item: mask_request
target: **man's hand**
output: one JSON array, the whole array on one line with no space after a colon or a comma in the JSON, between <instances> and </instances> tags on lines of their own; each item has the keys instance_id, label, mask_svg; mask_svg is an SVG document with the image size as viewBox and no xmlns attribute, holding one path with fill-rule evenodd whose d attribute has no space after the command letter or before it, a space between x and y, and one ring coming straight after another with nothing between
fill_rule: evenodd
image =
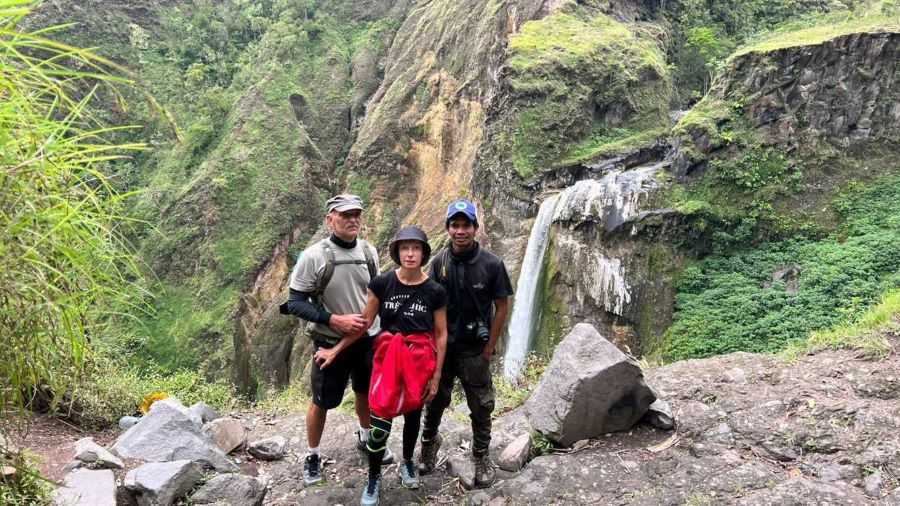
<instances>
[{"instance_id":1,"label":"man's hand","mask_svg":"<svg viewBox=\"0 0 900 506\"><path fill-rule=\"evenodd\" d=\"M334 361L337 356L337 351L333 349L328 349L320 348L315 352L314 356L314 360L320 369L324 369L330 365Z\"/></svg>"},{"instance_id":2,"label":"man's hand","mask_svg":"<svg viewBox=\"0 0 900 506\"><path fill-rule=\"evenodd\" d=\"M434 399L437 393L441 377L440 372L436 371L431 378L428 383L427 387L425 391L424 402L429 403Z\"/></svg>"},{"instance_id":3,"label":"man's hand","mask_svg":"<svg viewBox=\"0 0 900 506\"><path fill-rule=\"evenodd\" d=\"M329 320L329 327L341 335L353 334L357 334L366 328L367 322L360 314L354 314L340 315L332 314Z\"/></svg>"},{"instance_id":4,"label":"man's hand","mask_svg":"<svg viewBox=\"0 0 900 506\"><path fill-rule=\"evenodd\" d=\"M488 345L486 345L483 350L481 355L484 360L488 362L490 362L494 353L494 348Z\"/></svg>"}]
</instances>

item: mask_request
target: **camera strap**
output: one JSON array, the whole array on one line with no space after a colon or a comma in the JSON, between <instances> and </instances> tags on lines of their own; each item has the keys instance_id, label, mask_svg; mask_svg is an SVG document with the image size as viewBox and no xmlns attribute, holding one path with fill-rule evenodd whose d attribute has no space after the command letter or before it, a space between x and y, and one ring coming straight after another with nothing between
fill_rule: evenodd
<instances>
[{"instance_id":1,"label":"camera strap","mask_svg":"<svg viewBox=\"0 0 900 506\"><path fill-rule=\"evenodd\" d=\"M468 280L468 271L463 263L463 271L462 282L464 289L470 298L475 308L477 314L480 320L486 325L488 325L488 321L482 313L477 297L474 293Z\"/></svg>"}]
</instances>

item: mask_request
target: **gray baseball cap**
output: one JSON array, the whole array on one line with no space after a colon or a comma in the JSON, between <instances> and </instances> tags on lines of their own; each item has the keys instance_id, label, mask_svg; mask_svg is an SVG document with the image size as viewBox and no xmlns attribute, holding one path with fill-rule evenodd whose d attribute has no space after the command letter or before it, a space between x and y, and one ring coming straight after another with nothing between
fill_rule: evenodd
<instances>
[{"instance_id":1,"label":"gray baseball cap","mask_svg":"<svg viewBox=\"0 0 900 506\"><path fill-rule=\"evenodd\" d=\"M353 210L364 210L362 199L358 196L350 194L340 194L330 198L326 203L326 208L329 213L333 211L342 212Z\"/></svg>"}]
</instances>

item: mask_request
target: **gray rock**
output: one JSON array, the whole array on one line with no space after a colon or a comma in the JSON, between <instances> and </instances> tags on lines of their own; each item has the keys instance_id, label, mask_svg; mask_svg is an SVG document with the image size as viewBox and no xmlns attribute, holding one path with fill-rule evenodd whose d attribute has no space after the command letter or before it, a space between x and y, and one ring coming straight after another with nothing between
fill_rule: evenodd
<instances>
[{"instance_id":1,"label":"gray rock","mask_svg":"<svg viewBox=\"0 0 900 506\"><path fill-rule=\"evenodd\" d=\"M53 504L61 506L116 506L116 489L115 476L111 470L99 470L77 469L64 477L64 486L53 492Z\"/></svg>"},{"instance_id":2,"label":"gray rock","mask_svg":"<svg viewBox=\"0 0 900 506\"><path fill-rule=\"evenodd\" d=\"M648 410L644 417L645 421L657 428L665 430L671 430L675 428L675 421L673 413L670 406L666 401L657 398L648 408Z\"/></svg>"},{"instance_id":3,"label":"gray rock","mask_svg":"<svg viewBox=\"0 0 900 506\"><path fill-rule=\"evenodd\" d=\"M120 418L118 423L119 429L126 430L135 425L142 419L134 416L124 416Z\"/></svg>"},{"instance_id":4,"label":"gray rock","mask_svg":"<svg viewBox=\"0 0 900 506\"><path fill-rule=\"evenodd\" d=\"M85 463L81 461L77 460L73 460L65 465L63 468L63 473L69 473L72 471L85 467Z\"/></svg>"},{"instance_id":5,"label":"gray rock","mask_svg":"<svg viewBox=\"0 0 900 506\"><path fill-rule=\"evenodd\" d=\"M220 504L258 506L262 504L267 492L266 483L261 479L240 474L223 474L214 477L193 494L190 499L190 503L199 505L206 504Z\"/></svg>"},{"instance_id":6,"label":"gray rock","mask_svg":"<svg viewBox=\"0 0 900 506\"><path fill-rule=\"evenodd\" d=\"M581 439L593 438L605 433L627 430L643 417L651 403L657 399L644 381L642 371L636 362L603 337L590 324L577 324L557 347L552 358L537 387L524 406L531 426L552 440L567 446Z\"/></svg>"},{"instance_id":7,"label":"gray rock","mask_svg":"<svg viewBox=\"0 0 900 506\"><path fill-rule=\"evenodd\" d=\"M508 444L499 457L497 463L501 469L512 472L518 472L526 463L531 450L532 443L530 434L525 433L521 435Z\"/></svg>"},{"instance_id":8,"label":"gray rock","mask_svg":"<svg viewBox=\"0 0 900 506\"><path fill-rule=\"evenodd\" d=\"M487 493L483 491L478 491L469 496L467 503L473 506L480 506L489 504L491 500L491 496Z\"/></svg>"},{"instance_id":9,"label":"gray rock","mask_svg":"<svg viewBox=\"0 0 900 506\"><path fill-rule=\"evenodd\" d=\"M280 435L252 442L248 446L248 452L255 457L262 460L278 460L284 457L286 448L286 439Z\"/></svg>"},{"instance_id":10,"label":"gray rock","mask_svg":"<svg viewBox=\"0 0 900 506\"><path fill-rule=\"evenodd\" d=\"M96 443L90 436L77 441L75 447L75 459L84 463L92 464L96 467L111 469L124 469L124 464L122 461L107 450Z\"/></svg>"},{"instance_id":11,"label":"gray rock","mask_svg":"<svg viewBox=\"0 0 900 506\"><path fill-rule=\"evenodd\" d=\"M208 423L221 417L212 407L201 401L194 404L188 408L190 413L199 417L202 423Z\"/></svg>"},{"instance_id":12,"label":"gray rock","mask_svg":"<svg viewBox=\"0 0 900 506\"><path fill-rule=\"evenodd\" d=\"M850 465L828 464L819 468L818 473L819 478L823 481L828 482L843 481L855 479L859 477L859 472L856 466Z\"/></svg>"},{"instance_id":13,"label":"gray rock","mask_svg":"<svg viewBox=\"0 0 900 506\"><path fill-rule=\"evenodd\" d=\"M229 453L244 444L246 440L246 430L240 421L232 418L219 418L203 425L202 432L211 438L220 449L225 453Z\"/></svg>"},{"instance_id":14,"label":"gray rock","mask_svg":"<svg viewBox=\"0 0 900 506\"><path fill-rule=\"evenodd\" d=\"M125 459L137 459L150 462L163 462L184 459L200 463L224 472L232 472L237 470L237 466L208 438L201 433L199 425L187 416L186 409L180 409L177 404L165 400L154 403L149 412L143 419L120 436L110 451Z\"/></svg>"},{"instance_id":15,"label":"gray rock","mask_svg":"<svg viewBox=\"0 0 900 506\"><path fill-rule=\"evenodd\" d=\"M877 471L867 476L866 476L863 482L863 488L866 495L875 498L879 498L882 494L882 490L884 482L881 472Z\"/></svg>"},{"instance_id":16,"label":"gray rock","mask_svg":"<svg viewBox=\"0 0 900 506\"><path fill-rule=\"evenodd\" d=\"M203 423L200 413L193 412L182 404L177 398L170 397L156 402L152 404L150 411L164 409L170 409L177 410L194 423L199 429Z\"/></svg>"},{"instance_id":17,"label":"gray rock","mask_svg":"<svg viewBox=\"0 0 900 506\"><path fill-rule=\"evenodd\" d=\"M475 473L474 464L470 457L466 455L454 454L447 457L447 471L450 475L458 478L464 489L470 490L474 488L474 483Z\"/></svg>"},{"instance_id":18,"label":"gray rock","mask_svg":"<svg viewBox=\"0 0 900 506\"><path fill-rule=\"evenodd\" d=\"M124 484L125 488L133 493L140 506L168 506L191 490L202 478L201 468L189 460L179 460L171 462L147 463L127 473Z\"/></svg>"}]
</instances>

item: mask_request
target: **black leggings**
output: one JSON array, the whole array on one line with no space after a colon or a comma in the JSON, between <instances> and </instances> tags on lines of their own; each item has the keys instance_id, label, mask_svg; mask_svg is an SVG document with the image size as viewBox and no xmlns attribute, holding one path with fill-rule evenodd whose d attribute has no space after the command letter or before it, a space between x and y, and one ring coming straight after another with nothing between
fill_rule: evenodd
<instances>
[{"instance_id":1,"label":"black leggings","mask_svg":"<svg viewBox=\"0 0 900 506\"><path fill-rule=\"evenodd\" d=\"M380 418L372 414L371 419L371 428L367 443L367 448L369 452L369 476L373 478L380 475L383 457L387 446L387 442L391 431L392 420ZM420 429L422 409L404 414L403 441L403 460L412 460Z\"/></svg>"}]
</instances>

